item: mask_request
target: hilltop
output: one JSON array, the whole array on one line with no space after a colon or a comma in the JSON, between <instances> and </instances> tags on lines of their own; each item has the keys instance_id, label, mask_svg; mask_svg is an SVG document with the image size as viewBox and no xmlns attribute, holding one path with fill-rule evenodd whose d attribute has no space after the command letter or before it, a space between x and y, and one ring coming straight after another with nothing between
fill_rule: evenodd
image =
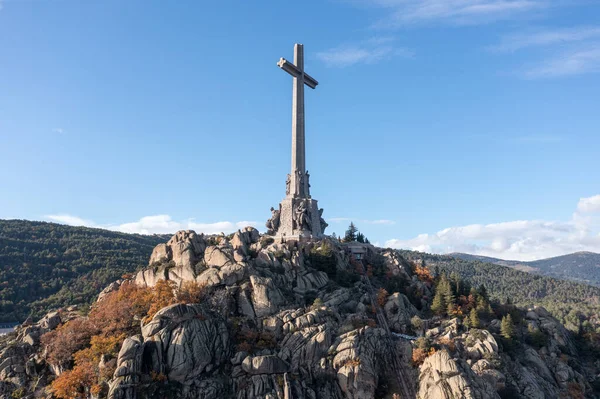
<instances>
[{"instance_id":1,"label":"hilltop","mask_svg":"<svg viewBox=\"0 0 600 399\"><path fill-rule=\"evenodd\" d=\"M499 265L512 267L519 270L541 274L546 276L570 280L600 286L600 254L589 252L575 252L575 253L544 259L533 261L521 261L507 260L491 257L461 253L451 253L447 255L466 260L475 260Z\"/></svg>"},{"instance_id":2,"label":"hilltop","mask_svg":"<svg viewBox=\"0 0 600 399\"><path fill-rule=\"evenodd\" d=\"M36 323L28 322L0 341L0 398L50 395L58 399L215 398L321 398L336 399L395 398L446 399L461 397L482 399L564 397L590 398L600 393L596 360L600 349L595 343L598 334L588 325L580 335L568 331L542 306L524 308L493 300L485 286L476 286L456 274L441 270L449 265L422 266L432 260L410 259L419 253L405 253L364 244L361 261L352 256L352 247L330 238L305 242L279 242L249 227L228 236L207 236L184 230L154 248L145 268L133 275L107 285L87 314L72 306L48 314Z\"/></svg>"},{"instance_id":3,"label":"hilltop","mask_svg":"<svg viewBox=\"0 0 600 399\"><path fill-rule=\"evenodd\" d=\"M0 220L0 309L0 321L23 321L30 313L37 319L52 310L71 305L89 305L104 287L126 274L133 273L146 265L155 246L165 242L170 236L129 234L100 229L21 220ZM409 251L398 251L409 260L424 261L432 266L438 265L449 274L455 272L475 286L485 285L491 297L504 302L507 297L521 306L543 305L572 330L577 330L581 314L585 317L581 322L588 321L594 324L600 323L594 315L600 314L600 289L581 284L530 274L474 260L461 260L448 256L442 256Z\"/></svg>"}]
</instances>

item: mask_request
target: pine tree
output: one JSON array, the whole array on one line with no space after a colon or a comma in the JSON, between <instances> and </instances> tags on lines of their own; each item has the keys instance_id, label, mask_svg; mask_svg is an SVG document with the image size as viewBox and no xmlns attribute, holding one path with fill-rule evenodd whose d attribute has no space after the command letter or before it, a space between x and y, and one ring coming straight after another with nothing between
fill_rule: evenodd
<instances>
[{"instance_id":1,"label":"pine tree","mask_svg":"<svg viewBox=\"0 0 600 399\"><path fill-rule=\"evenodd\" d=\"M441 292L442 291L437 291L432 302L431 309L434 313L439 315L443 315L446 310L447 306L444 302L444 298Z\"/></svg>"},{"instance_id":2,"label":"pine tree","mask_svg":"<svg viewBox=\"0 0 600 399\"><path fill-rule=\"evenodd\" d=\"M468 319L469 319L469 324L471 328L477 328L480 326L480 322L478 314L476 310L475 308L471 309Z\"/></svg>"},{"instance_id":3,"label":"pine tree","mask_svg":"<svg viewBox=\"0 0 600 399\"><path fill-rule=\"evenodd\" d=\"M478 289L478 292L480 296L484 298L486 302L490 300L489 299L487 291L484 285L482 284L481 284Z\"/></svg>"},{"instance_id":4,"label":"pine tree","mask_svg":"<svg viewBox=\"0 0 600 399\"><path fill-rule=\"evenodd\" d=\"M356 236L356 241L360 243L364 243L365 241L365 236L360 232L358 232Z\"/></svg>"},{"instance_id":5,"label":"pine tree","mask_svg":"<svg viewBox=\"0 0 600 399\"><path fill-rule=\"evenodd\" d=\"M504 338L509 339L513 338L514 332L514 327L510 313L502 318L501 325L501 334Z\"/></svg>"},{"instance_id":6,"label":"pine tree","mask_svg":"<svg viewBox=\"0 0 600 399\"><path fill-rule=\"evenodd\" d=\"M358 230L355 225L351 222L348 228L348 230L346 230L344 238L344 242L349 242L356 241L357 235Z\"/></svg>"},{"instance_id":7,"label":"pine tree","mask_svg":"<svg viewBox=\"0 0 600 399\"><path fill-rule=\"evenodd\" d=\"M366 244L370 244L370 240L369 242L368 238L365 237L365 242Z\"/></svg>"},{"instance_id":8,"label":"pine tree","mask_svg":"<svg viewBox=\"0 0 600 399\"><path fill-rule=\"evenodd\" d=\"M445 274L442 274L440 278L436 287L436 293L432 305L432 311L439 315L443 315L447 312L452 312L454 308L454 304L455 300L450 283Z\"/></svg>"}]
</instances>

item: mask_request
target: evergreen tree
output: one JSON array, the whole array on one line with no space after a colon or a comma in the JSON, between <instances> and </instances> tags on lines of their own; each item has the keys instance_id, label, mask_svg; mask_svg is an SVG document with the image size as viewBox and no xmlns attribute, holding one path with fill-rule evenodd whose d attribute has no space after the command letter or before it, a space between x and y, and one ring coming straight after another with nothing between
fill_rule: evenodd
<instances>
[{"instance_id":1,"label":"evergreen tree","mask_svg":"<svg viewBox=\"0 0 600 399\"><path fill-rule=\"evenodd\" d=\"M451 313L454 309L455 298L453 292L450 282L444 273L440 278L436 287L436 293L432 305L432 309L436 314L441 315L445 314L447 312Z\"/></svg>"},{"instance_id":2,"label":"evergreen tree","mask_svg":"<svg viewBox=\"0 0 600 399\"><path fill-rule=\"evenodd\" d=\"M481 297L487 302L489 301L489 297L486 289L484 285L482 284L481 284L478 289L478 292Z\"/></svg>"},{"instance_id":3,"label":"evergreen tree","mask_svg":"<svg viewBox=\"0 0 600 399\"><path fill-rule=\"evenodd\" d=\"M365 236L360 232L358 232L356 236L356 241L360 243L364 243L365 241Z\"/></svg>"},{"instance_id":4,"label":"evergreen tree","mask_svg":"<svg viewBox=\"0 0 600 399\"><path fill-rule=\"evenodd\" d=\"M451 284L453 289L456 296L460 296L461 294L462 288L461 290L462 282L457 272L452 272L450 276Z\"/></svg>"},{"instance_id":5,"label":"evergreen tree","mask_svg":"<svg viewBox=\"0 0 600 399\"><path fill-rule=\"evenodd\" d=\"M358 230L355 225L351 222L348 228L348 230L346 230L344 238L344 242L349 242L356 241L357 237L357 234Z\"/></svg>"},{"instance_id":6,"label":"evergreen tree","mask_svg":"<svg viewBox=\"0 0 600 399\"><path fill-rule=\"evenodd\" d=\"M370 240L369 242L368 238L365 237L365 242L366 244L370 244Z\"/></svg>"},{"instance_id":7,"label":"evergreen tree","mask_svg":"<svg viewBox=\"0 0 600 399\"><path fill-rule=\"evenodd\" d=\"M502 318L501 325L501 334L504 338L509 339L511 339L514 335L514 327L510 313Z\"/></svg>"},{"instance_id":8,"label":"evergreen tree","mask_svg":"<svg viewBox=\"0 0 600 399\"><path fill-rule=\"evenodd\" d=\"M431 309L435 314L439 315L443 315L447 308L447 306L444 301L444 297L441 292L442 291L437 290L436 293L432 302Z\"/></svg>"},{"instance_id":9,"label":"evergreen tree","mask_svg":"<svg viewBox=\"0 0 600 399\"><path fill-rule=\"evenodd\" d=\"M471 310L468 318L470 327L473 328L477 328L480 326L480 322L478 314L475 308L471 309Z\"/></svg>"}]
</instances>

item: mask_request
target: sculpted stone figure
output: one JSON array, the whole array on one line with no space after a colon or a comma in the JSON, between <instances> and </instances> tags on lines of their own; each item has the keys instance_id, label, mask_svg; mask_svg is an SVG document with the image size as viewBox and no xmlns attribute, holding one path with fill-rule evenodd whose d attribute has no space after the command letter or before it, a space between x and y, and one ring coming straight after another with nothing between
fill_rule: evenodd
<instances>
[{"instance_id":1,"label":"sculpted stone figure","mask_svg":"<svg viewBox=\"0 0 600 399\"><path fill-rule=\"evenodd\" d=\"M296 229L303 230L311 230L311 221L310 217L309 210L304 203L305 202L300 202L295 211L295 221Z\"/></svg>"},{"instance_id":2,"label":"sculpted stone figure","mask_svg":"<svg viewBox=\"0 0 600 399\"><path fill-rule=\"evenodd\" d=\"M305 182L306 184L305 189L305 193L309 198L310 196L310 184L309 180L310 176L308 170L306 170L305 175Z\"/></svg>"},{"instance_id":3,"label":"sculpted stone figure","mask_svg":"<svg viewBox=\"0 0 600 399\"><path fill-rule=\"evenodd\" d=\"M302 196L302 187L304 183L304 177L302 172L300 171L296 171L297 175L297 179L296 182L297 182L295 195L298 196Z\"/></svg>"},{"instance_id":4,"label":"sculpted stone figure","mask_svg":"<svg viewBox=\"0 0 600 399\"><path fill-rule=\"evenodd\" d=\"M290 174L287 174L286 185L286 196L289 196L290 194L291 177Z\"/></svg>"},{"instance_id":5,"label":"sculpted stone figure","mask_svg":"<svg viewBox=\"0 0 600 399\"><path fill-rule=\"evenodd\" d=\"M272 207L271 206L272 217L266 222L266 226L268 230L267 233L271 235L274 235L277 231L279 227L280 223L280 210L277 210Z\"/></svg>"},{"instance_id":6,"label":"sculpted stone figure","mask_svg":"<svg viewBox=\"0 0 600 399\"><path fill-rule=\"evenodd\" d=\"M319 217L320 221L321 233L324 234L325 230L328 226L328 224L322 216L324 210L322 209L324 208L320 208L319 211Z\"/></svg>"}]
</instances>

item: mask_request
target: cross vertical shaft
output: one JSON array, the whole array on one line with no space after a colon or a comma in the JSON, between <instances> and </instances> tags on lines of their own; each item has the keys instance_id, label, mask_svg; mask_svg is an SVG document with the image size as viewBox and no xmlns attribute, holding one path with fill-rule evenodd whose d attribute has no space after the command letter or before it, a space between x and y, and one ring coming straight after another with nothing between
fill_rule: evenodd
<instances>
[{"instance_id":1,"label":"cross vertical shaft","mask_svg":"<svg viewBox=\"0 0 600 399\"><path fill-rule=\"evenodd\" d=\"M293 77L293 94L292 117L292 145L291 172L292 184L295 186L301 182L297 181L298 172L305 173L305 124L304 101L304 57L302 44L295 44L294 49L294 64L300 73ZM292 187L292 192L297 192L303 195L303 187L298 187L297 191L296 187Z\"/></svg>"},{"instance_id":2,"label":"cross vertical shaft","mask_svg":"<svg viewBox=\"0 0 600 399\"><path fill-rule=\"evenodd\" d=\"M304 96L304 84L313 89L318 85L318 82L304 71L304 57L302 44L295 44L294 49L294 64L282 58L278 61L278 66L287 72L293 77L292 120L292 146L291 171L286 186L287 196L298 198L310 198L309 187L309 176L306 170L305 149L305 119Z\"/></svg>"}]
</instances>

